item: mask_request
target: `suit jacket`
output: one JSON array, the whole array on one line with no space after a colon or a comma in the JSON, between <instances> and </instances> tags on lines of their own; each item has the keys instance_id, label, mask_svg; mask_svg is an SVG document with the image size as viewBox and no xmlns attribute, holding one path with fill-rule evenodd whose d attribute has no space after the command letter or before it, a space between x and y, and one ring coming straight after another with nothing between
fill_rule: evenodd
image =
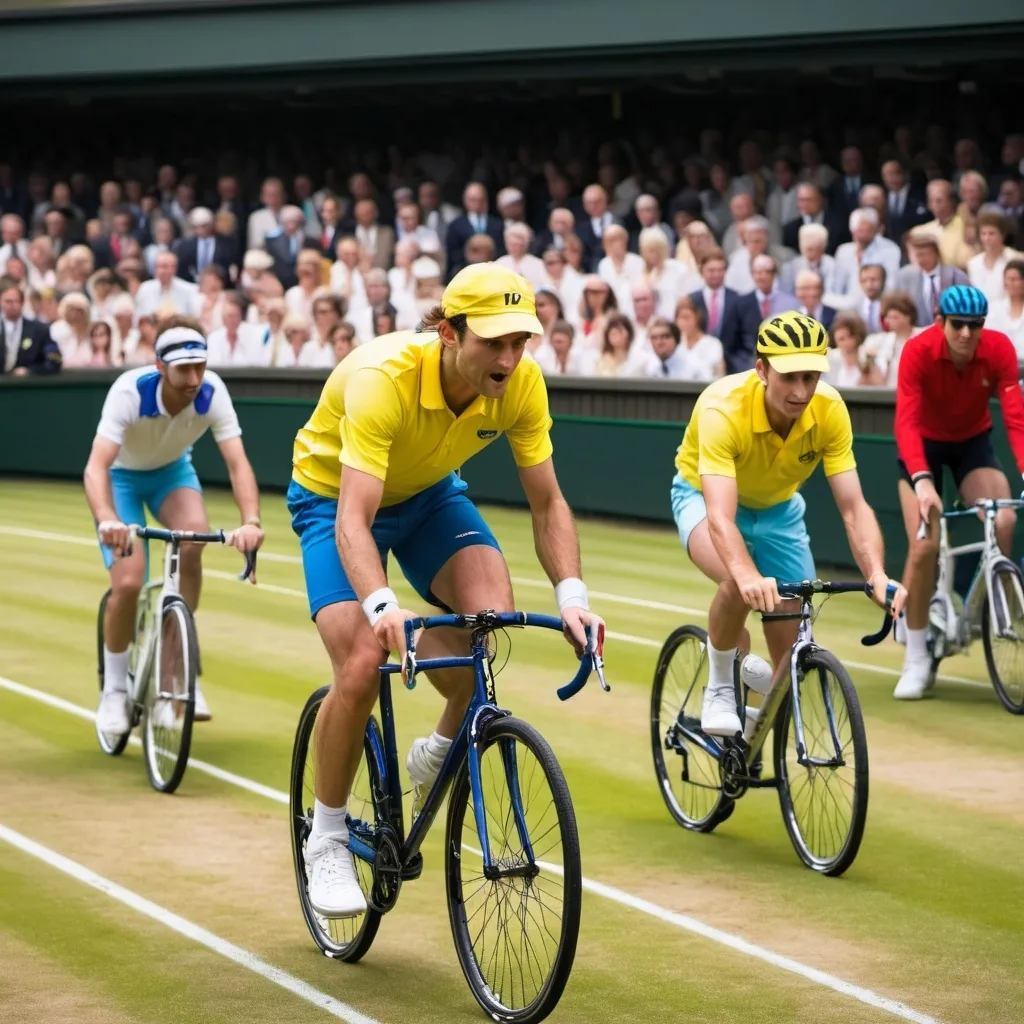
<instances>
[{"instance_id":1,"label":"suit jacket","mask_svg":"<svg viewBox=\"0 0 1024 1024\"><path fill-rule=\"evenodd\" d=\"M198 268L198 238L193 237L179 240L172 247L179 259L178 277L198 283L200 272ZM230 283L230 267L237 267L239 261L237 244L234 237L215 235L212 262L228 273Z\"/></svg>"},{"instance_id":2,"label":"suit jacket","mask_svg":"<svg viewBox=\"0 0 1024 1024\"><path fill-rule=\"evenodd\" d=\"M723 346L727 373L737 373L753 367L757 331L760 323L760 317L755 302L752 316L749 306L744 306L738 293L726 286L718 334ZM704 300L703 290L698 290L689 296L696 306L706 317L707 311Z\"/></svg>"},{"instance_id":3,"label":"suit jacket","mask_svg":"<svg viewBox=\"0 0 1024 1024\"><path fill-rule=\"evenodd\" d=\"M590 217L584 214L582 219L577 220L575 232L583 244L584 248L584 263L590 273L596 273L598 265L604 254L602 238L597 237L594 232ZM609 224L622 224L618 218L613 217Z\"/></svg>"},{"instance_id":4,"label":"suit jacket","mask_svg":"<svg viewBox=\"0 0 1024 1024\"><path fill-rule=\"evenodd\" d=\"M332 227L323 226L320 237L318 241L318 246L324 257L333 263L336 258L336 246L339 239L344 237L345 233L341 229L341 222Z\"/></svg>"},{"instance_id":5,"label":"suit jacket","mask_svg":"<svg viewBox=\"0 0 1024 1024\"><path fill-rule=\"evenodd\" d=\"M911 187L906 195L902 211L898 214L893 214L889 208L890 196L886 193L887 214L886 235L889 239L904 248L903 241L905 234L913 228L932 219L932 216L927 207L925 194Z\"/></svg>"},{"instance_id":6,"label":"suit jacket","mask_svg":"<svg viewBox=\"0 0 1024 1024\"><path fill-rule=\"evenodd\" d=\"M859 192L865 185L877 183L877 179L870 174L862 172L860 176L860 184L857 196L846 191L846 177L840 172L828 189L826 197L829 210L842 219L844 229L846 228L849 215L859 206ZM848 237L841 240L850 240Z\"/></svg>"},{"instance_id":7,"label":"suit jacket","mask_svg":"<svg viewBox=\"0 0 1024 1024\"><path fill-rule=\"evenodd\" d=\"M830 329L837 313L835 309L826 305L822 305L817 316L813 311L806 314L811 316L818 320L826 330ZM802 311L802 305L797 311Z\"/></svg>"},{"instance_id":8,"label":"suit jacket","mask_svg":"<svg viewBox=\"0 0 1024 1024\"><path fill-rule=\"evenodd\" d=\"M767 317L798 309L800 304L793 295L787 293L777 288L770 298L768 308ZM761 307L756 290L740 296L740 308L741 312L754 319L758 330L762 321L767 318L762 315Z\"/></svg>"},{"instance_id":9,"label":"suit jacket","mask_svg":"<svg viewBox=\"0 0 1024 1024\"><path fill-rule=\"evenodd\" d=\"M930 307L929 290L926 286L924 273L916 266L904 266L897 276L896 290L908 292L913 300L918 312L916 326L925 327L932 325L935 320L934 312ZM969 279L963 271L947 265L940 265L938 268L940 285L942 290L956 284L969 284Z\"/></svg>"},{"instance_id":10,"label":"suit jacket","mask_svg":"<svg viewBox=\"0 0 1024 1024\"><path fill-rule=\"evenodd\" d=\"M52 339L49 328L45 323L34 319L23 317L21 323L21 336L18 340L17 352L13 369L24 367L32 374L43 374L56 373L61 369L62 357L57 343ZM5 374L6 360L6 337L0 339L0 375ZM0 320L0 335L4 332L3 320Z\"/></svg>"},{"instance_id":11,"label":"suit jacket","mask_svg":"<svg viewBox=\"0 0 1024 1024\"><path fill-rule=\"evenodd\" d=\"M447 258L447 281L465 265L465 245L469 238L477 233L466 214L462 214L448 225L445 242ZM504 229L503 220L488 213L486 233L495 241L494 259L504 254L503 233Z\"/></svg>"},{"instance_id":12,"label":"suit jacket","mask_svg":"<svg viewBox=\"0 0 1024 1024\"><path fill-rule=\"evenodd\" d=\"M282 233L265 239L265 249L274 259L274 274L286 290L299 282L295 270L295 262L298 253L303 248L313 248L320 252L319 240L306 236L301 236L294 257L291 252L290 239Z\"/></svg>"},{"instance_id":13,"label":"suit jacket","mask_svg":"<svg viewBox=\"0 0 1024 1024\"><path fill-rule=\"evenodd\" d=\"M824 210L822 224L828 231L827 253L833 255L839 244L849 239L847 219L832 210ZM799 253L798 237L800 228L803 224L803 218L800 216L789 221L783 226L782 237L782 245Z\"/></svg>"}]
</instances>

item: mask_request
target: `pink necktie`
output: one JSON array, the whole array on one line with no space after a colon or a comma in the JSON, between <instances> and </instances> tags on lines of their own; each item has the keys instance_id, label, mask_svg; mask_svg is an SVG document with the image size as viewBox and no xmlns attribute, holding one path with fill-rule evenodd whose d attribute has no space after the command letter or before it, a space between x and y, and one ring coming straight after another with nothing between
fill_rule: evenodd
<instances>
[{"instance_id":1,"label":"pink necktie","mask_svg":"<svg viewBox=\"0 0 1024 1024\"><path fill-rule=\"evenodd\" d=\"M713 336L717 337L717 332L719 324L719 294L717 290L711 292L710 301L708 330Z\"/></svg>"},{"instance_id":2,"label":"pink necktie","mask_svg":"<svg viewBox=\"0 0 1024 1024\"><path fill-rule=\"evenodd\" d=\"M767 318L769 309L769 300L770 299L766 298L761 301L761 305L762 319Z\"/></svg>"}]
</instances>

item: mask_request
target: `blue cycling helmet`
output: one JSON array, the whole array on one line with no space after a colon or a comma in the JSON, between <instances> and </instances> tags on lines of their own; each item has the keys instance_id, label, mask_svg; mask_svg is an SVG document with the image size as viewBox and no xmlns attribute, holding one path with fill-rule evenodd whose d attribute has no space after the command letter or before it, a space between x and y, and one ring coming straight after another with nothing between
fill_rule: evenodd
<instances>
[{"instance_id":1,"label":"blue cycling helmet","mask_svg":"<svg viewBox=\"0 0 1024 1024\"><path fill-rule=\"evenodd\" d=\"M987 316L988 310L988 304L987 299L982 291L975 287L967 285L955 285L943 290L940 299L939 308L942 315L949 316L978 318Z\"/></svg>"}]
</instances>

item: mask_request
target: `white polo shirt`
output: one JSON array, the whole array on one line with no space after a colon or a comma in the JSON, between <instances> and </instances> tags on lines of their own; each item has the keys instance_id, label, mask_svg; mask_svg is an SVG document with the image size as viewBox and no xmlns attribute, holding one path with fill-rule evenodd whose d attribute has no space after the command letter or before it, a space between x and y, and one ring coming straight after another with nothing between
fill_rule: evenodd
<instances>
[{"instance_id":1,"label":"white polo shirt","mask_svg":"<svg viewBox=\"0 0 1024 1024\"><path fill-rule=\"evenodd\" d=\"M150 366L144 366L121 374L108 390L96 434L122 446L112 467L133 470L154 470L176 462L211 428L218 443L242 434L230 396L224 383L214 371L206 370L203 382L193 402L174 417L167 413L161 395L162 374Z\"/></svg>"}]
</instances>

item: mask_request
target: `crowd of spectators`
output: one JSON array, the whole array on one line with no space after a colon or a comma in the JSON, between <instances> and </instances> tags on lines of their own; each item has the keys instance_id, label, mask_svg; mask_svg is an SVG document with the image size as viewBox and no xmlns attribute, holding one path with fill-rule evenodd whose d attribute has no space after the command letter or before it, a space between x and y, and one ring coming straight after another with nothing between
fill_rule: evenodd
<instances>
[{"instance_id":1,"label":"crowd of spectators","mask_svg":"<svg viewBox=\"0 0 1024 1024\"><path fill-rule=\"evenodd\" d=\"M391 330L413 328L441 296L445 282L465 264L497 259L533 283L544 334L531 349L546 374L705 381L752 366L756 330L765 316L796 309L819 318L832 336L830 381L840 387L892 386L906 339L932 322L939 295L949 284L970 281L987 294L990 326L1009 334L1024 362L1024 135L1009 135L993 154L963 137L946 154L901 128L869 154L850 144L826 160L813 140L771 151L751 137L727 153L720 133L705 130L694 153L604 143L586 158L548 159L522 151L508 163L508 178L470 173L468 184L454 179L442 156L412 161L403 178L357 170L342 184L305 173L263 179L258 196L246 196L239 178L162 166L146 181L124 167L106 180L75 171L62 180L41 170L0 162L0 305L4 345L0 373L54 372L63 367L132 366L152 362L159 318L179 312L198 317L208 334L211 367L330 368L356 346Z\"/></svg>"}]
</instances>

